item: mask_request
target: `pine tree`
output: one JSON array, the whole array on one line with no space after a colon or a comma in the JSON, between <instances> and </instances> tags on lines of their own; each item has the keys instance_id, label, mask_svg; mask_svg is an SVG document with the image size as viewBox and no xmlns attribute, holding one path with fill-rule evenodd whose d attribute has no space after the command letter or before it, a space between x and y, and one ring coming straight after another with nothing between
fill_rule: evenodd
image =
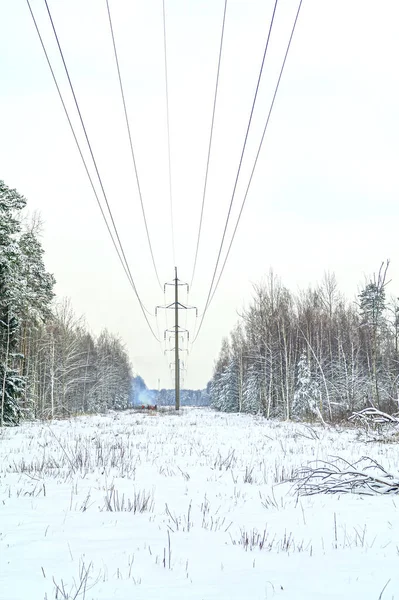
<instances>
[{"instance_id":1,"label":"pine tree","mask_svg":"<svg viewBox=\"0 0 399 600\"><path fill-rule=\"evenodd\" d=\"M20 335L19 349L22 356L21 372L26 379L25 391L23 397L24 409L35 413L35 382L34 373L32 369L36 362L34 345L38 330L46 320L51 319L51 304L54 297L53 289L55 282L53 275L48 273L45 268L43 259L44 251L38 238L40 225L40 221L34 220L19 238L19 246L21 254L21 263L20 268L21 280Z\"/></svg>"},{"instance_id":2,"label":"pine tree","mask_svg":"<svg viewBox=\"0 0 399 600\"><path fill-rule=\"evenodd\" d=\"M21 269L22 259L17 237L20 230L20 222L19 213L26 204L26 200L14 190L7 187L4 182L0 180L0 370L1 398L0 425L17 423L20 416L20 411L18 402L23 388L23 380L20 376L18 367L19 357L17 352L19 323L17 312L22 303L22 278Z\"/></svg>"},{"instance_id":3,"label":"pine tree","mask_svg":"<svg viewBox=\"0 0 399 600\"><path fill-rule=\"evenodd\" d=\"M13 316L9 310L7 315L0 319L1 344L3 351L2 362L0 365L1 391L1 425L17 425L21 417L21 411L18 402L24 390L25 381L17 369L13 366L20 357L16 351L17 343L17 334L19 327L18 320Z\"/></svg>"},{"instance_id":4,"label":"pine tree","mask_svg":"<svg viewBox=\"0 0 399 600\"><path fill-rule=\"evenodd\" d=\"M21 254L21 277L23 288L23 304L22 308L25 319L35 323L42 321L51 316L51 312L50 308L54 295L53 289L55 282L54 276L46 271L43 259L44 251L36 233L32 227L23 233L19 239L19 246Z\"/></svg>"},{"instance_id":5,"label":"pine tree","mask_svg":"<svg viewBox=\"0 0 399 600\"><path fill-rule=\"evenodd\" d=\"M387 322L385 315L386 306L385 299L386 276L389 265L388 260L384 269L384 262L380 268L377 279L374 274L374 279L369 282L359 295L361 319L363 328L369 333L369 343L370 347L369 352L371 360L373 381L372 394L375 403L380 407L380 389L379 384L380 372L380 338L382 333L385 333Z\"/></svg>"}]
</instances>

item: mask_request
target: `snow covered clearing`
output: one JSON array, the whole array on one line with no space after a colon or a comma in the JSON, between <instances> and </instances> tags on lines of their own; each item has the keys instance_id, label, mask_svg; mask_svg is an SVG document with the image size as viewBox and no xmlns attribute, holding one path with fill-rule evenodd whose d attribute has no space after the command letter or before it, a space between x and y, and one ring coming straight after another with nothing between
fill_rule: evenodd
<instances>
[{"instance_id":1,"label":"snow covered clearing","mask_svg":"<svg viewBox=\"0 0 399 600\"><path fill-rule=\"evenodd\" d=\"M121 413L48 423L25 423L21 427L3 429L0 433L0 600L54 599L119 600L225 600L262 599L307 600L325 598L399 600L399 497L394 495L365 496L356 494L295 496L290 483L278 484L310 461L338 456L352 462L367 455L397 477L399 452L395 444L360 442L355 430L311 429L299 424L271 422L250 415L224 414L198 409L185 409L180 413Z\"/></svg>"}]
</instances>

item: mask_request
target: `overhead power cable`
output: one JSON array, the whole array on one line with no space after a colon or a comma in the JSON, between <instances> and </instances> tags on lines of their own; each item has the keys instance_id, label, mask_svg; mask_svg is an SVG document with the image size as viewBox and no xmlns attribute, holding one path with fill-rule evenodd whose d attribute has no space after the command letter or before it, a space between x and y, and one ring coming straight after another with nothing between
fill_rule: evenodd
<instances>
[{"instance_id":1,"label":"overhead power cable","mask_svg":"<svg viewBox=\"0 0 399 600\"><path fill-rule=\"evenodd\" d=\"M77 147L92 188L102 216L123 269L134 292L138 300L145 319L153 336L157 339L145 312L147 310L141 300L136 287L128 265L112 215L111 211L98 170L91 147L84 124L79 108L66 65L56 32L49 8L46 0L45 1L46 6L60 53L67 75L71 89L89 148L93 162L107 206L120 248L119 249L103 209L84 157L73 126L52 66L42 37L29 0L26 0L37 33L43 50L54 82L66 116Z\"/></svg>"},{"instance_id":2,"label":"overhead power cable","mask_svg":"<svg viewBox=\"0 0 399 600\"><path fill-rule=\"evenodd\" d=\"M166 109L167 133L168 161L169 187L170 218L171 222L172 249L173 262L176 266L175 238L174 231L174 214L173 205L172 182L171 150L170 131L170 122L169 99L168 73L167 58L167 45L166 22L166 13L165 0L163 0L163 31L164 53L164 63L165 85Z\"/></svg>"},{"instance_id":3,"label":"overhead power cable","mask_svg":"<svg viewBox=\"0 0 399 600\"><path fill-rule=\"evenodd\" d=\"M240 209L236 223L228 249L218 278L214 289L211 296L209 304L213 299L223 273L238 227L252 181L253 177L266 133L280 83L293 36L295 31L296 25L299 15L300 9L302 4L302 0L300 2L285 54L283 62L278 79L269 110L266 122L258 148L254 163L248 183Z\"/></svg>"},{"instance_id":4,"label":"overhead power cable","mask_svg":"<svg viewBox=\"0 0 399 600\"><path fill-rule=\"evenodd\" d=\"M214 296L218 286L224 270L238 227L246 201L249 190L257 164L267 130L281 80L293 37L296 27L303 0L300 0L286 50L273 96L266 121L253 166L250 177L240 209L236 223L228 249L220 273L213 291L211 285L205 307L198 330L194 338L193 343L195 342L200 332L204 319L205 315Z\"/></svg>"},{"instance_id":5,"label":"overhead power cable","mask_svg":"<svg viewBox=\"0 0 399 600\"><path fill-rule=\"evenodd\" d=\"M192 343L194 343L202 326L203 320L208 308L211 294L221 256L222 251L234 200L242 165L247 142L254 112L262 75L272 30L278 2L278 0L275 0L275 2L269 27L268 32L258 77L254 97L252 103L250 114L242 148L232 194L226 219L221 241L218 252L216 263L214 269L213 274L200 324L198 331Z\"/></svg>"},{"instance_id":6,"label":"overhead power cable","mask_svg":"<svg viewBox=\"0 0 399 600\"><path fill-rule=\"evenodd\" d=\"M27 0L27 3L44 53L61 102L73 136L91 186L104 221L122 266L130 282L129 275L116 243L112 232L110 228L97 193L78 140L68 112L61 92L45 46L36 21L34 14L33 14L29 0Z\"/></svg>"},{"instance_id":7,"label":"overhead power cable","mask_svg":"<svg viewBox=\"0 0 399 600\"><path fill-rule=\"evenodd\" d=\"M117 69L119 84L123 106L131 153L132 161L136 180L144 223L149 247L154 270L155 272L156 278L161 289L162 289L162 284L161 284L156 265L146 216L139 178L138 173L133 144L125 97L122 79L119 62L116 44L109 3L109 0L106 0L107 9L112 40L115 61Z\"/></svg>"},{"instance_id":8,"label":"overhead power cable","mask_svg":"<svg viewBox=\"0 0 399 600\"><path fill-rule=\"evenodd\" d=\"M44 0L52 28L54 35L62 61L72 94L74 101L85 137L93 163L97 176L104 198L106 205L117 240L132 283L134 286L133 280L123 248L122 243L113 216L112 212L102 181L87 132L75 92L61 46L49 6L47 0Z\"/></svg>"},{"instance_id":9,"label":"overhead power cable","mask_svg":"<svg viewBox=\"0 0 399 600\"><path fill-rule=\"evenodd\" d=\"M202 201L199 225L197 239L194 263L191 279L190 288L192 288L197 263L202 227L203 217L205 202L209 169L213 135L216 107L218 91L220 70L223 46L224 35L227 5L227 0L224 3L224 8L221 34L219 50L218 63L213 106L211 124L208 151L206 167Z\"/></svg>"}]
</instances>

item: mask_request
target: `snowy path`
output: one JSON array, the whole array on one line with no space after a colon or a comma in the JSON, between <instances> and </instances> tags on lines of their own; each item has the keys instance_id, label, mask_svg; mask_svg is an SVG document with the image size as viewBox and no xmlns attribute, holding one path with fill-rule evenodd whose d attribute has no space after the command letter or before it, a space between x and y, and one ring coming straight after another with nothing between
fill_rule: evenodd
<instances>
[{"instance_id":1,"label":"snowy path","mask_svg":"<svg viewBox=\"0 0 399 600\"><path fill-rule=\"evenodd\" d=\"M271 423L249 415L225 415L197 409L185 409L181 415L128 413L44 424L25 424L19 428L0 431L0 600L51 600L56 597L92 600L232 600L280 598L286 600L312 600L328 598L375 600L399 600L399 497L319 496L296 498L289 494L290 485L272 487L308 461L338 455L353 461L368 454L393 473L398 473L399 454L396 446L385 444L361 444L353 431L316 430L320 439L311 439L304 425Z\"/></svg>"}]
</instances>

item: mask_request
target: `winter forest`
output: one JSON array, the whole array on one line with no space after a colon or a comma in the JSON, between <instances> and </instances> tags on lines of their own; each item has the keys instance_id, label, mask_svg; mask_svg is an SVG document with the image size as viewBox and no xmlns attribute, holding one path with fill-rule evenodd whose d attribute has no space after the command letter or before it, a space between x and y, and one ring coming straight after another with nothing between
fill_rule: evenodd
<instances>
[{"instance_id":1,"label":"winter forest","mask_svg":"<svg viewBox=\"0 0 399 600\"><path fill-rule=\"evenodd\" d=\"M251 305L241 313L238 325L223 342L209 387L212 407L222 411L256 413L269 417L330 421L345 419L354 412L371 406L390 413L398 411L398 378L399 374L398 347L399 304L397 298L387 299L389 261L382 264L378 273L365 282L355 301L348 301L340 292L334 275L326 273L322 284L293 295L272 272L265 283L255 286Z\"/></svg>"},{"instance_id":2,"label":"winter forest","mask_svg":"<svg viewBox=\"0 0 399 600\"><path fill-rule=\"evenodd\" d=\"M57 301L53 291L55 280L52 274L46 272L43 260L44 251L40 242L40 221L36 218L30 219L25 216L26 198L0 181L0 391L1 404L0 421L1 425L17 424L22 417L51 418L89 412L126 408L129 402L131 382L131 370L127 354L119 338L105 330L96 337L91 334L83 318L77 318L68 300Z\"/></svg>"},{"instance_id":3,"label":"winter forest","mask_svg":"<svg viewBox=\"0 0 399 600\"><path fill-rule=\"evenodd\" d=\"M334 274L326 273L321 284L295 294L291 293L272 272L264 283L254 286L253 298L248 308L242 309L238 323L228 339L224 339L211 381L204 391L185 390L181 403L188 405L209 405L220 411L258 413L268 418L332 421L345 419L354 412L371 406L390 413L397 411L399 367L398 345L399 325L399 303L397 298L389 298L389 260L363 286L355 300L350 302L340 293ZM68 300L57 300L53 290L56 279L45 269L40 238L40 219L25 216L26 199L0 181L0 348L1 424L17 424L22 417L51 418L130 407L131 403L168 405L173 403L173 390L148 390L140 376L133 379L128 355L120 339L106 330L94 337L83 319L76 316Z\"/></svg>"}]
</instances>

